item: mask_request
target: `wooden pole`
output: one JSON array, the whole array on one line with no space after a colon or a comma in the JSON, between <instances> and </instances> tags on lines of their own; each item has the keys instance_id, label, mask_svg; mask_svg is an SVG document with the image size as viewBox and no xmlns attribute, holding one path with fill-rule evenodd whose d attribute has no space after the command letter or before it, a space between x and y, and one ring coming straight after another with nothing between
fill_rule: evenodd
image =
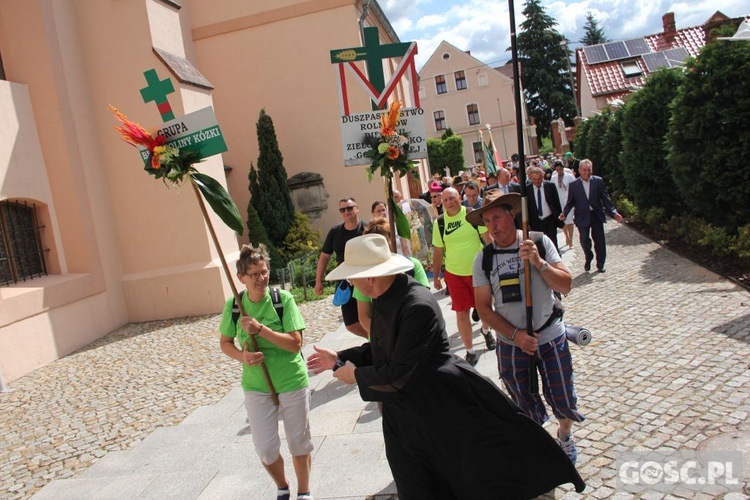
<instances>
[{"instance_id":1,"label":"wooden pole","mask_svg":"<svg viewBox=\"0 0 750 500\"><path fill-rule=\"evenodd\" d=\"M204 203L203 197L191 177L191 184L197 197L205 221L207 225L229 283L236 303L238 304L241 316L243 317L247 316L243 306L237 289L215 232ZM265 363L261 362L260 366L269 389L271 397L275 405L279 405L278 393L276 391ZM249 334L252 345L255 352L260 352L255 335ZM244 343L244 349L248 350L247 343Z\"/></svg>"},{"instance_id":2,"label":"wooden pole","mask_svg":"<svg viewBox=\"0 0 750 500\"><path fill-rule=\"evenodd\" d=\"M514 90L514 99L516 111L516 123L519 159L519 182L521 190L522 235L524 242L528 237L528 221L526 172L523 131L523 119L521 95L521 78L518 57L514 4L514 0L509 0L509 9ZM523 263L524 273L524 283L526 294L526 328L528 336L535 336L533 328L533 302L531 290L531 268L529 260L525 259ZM539 389L538 382L536 360L535 355L531 355L529 361L529 389L532 394L537 393Z\"/></svg>"}]
</instances>

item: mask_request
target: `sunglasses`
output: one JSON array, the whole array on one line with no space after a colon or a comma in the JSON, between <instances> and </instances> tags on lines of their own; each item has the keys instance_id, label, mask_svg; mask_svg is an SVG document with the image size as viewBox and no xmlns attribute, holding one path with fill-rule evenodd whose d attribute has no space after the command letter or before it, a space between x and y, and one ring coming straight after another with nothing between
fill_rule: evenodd
<instances>
[{"instance_id":1,"label":"sunglasses","mask_svg":"<svg viewBox=\"0 0 750 500\"><path fill-rule=\"evenodd\" d=\"M339 212L343 214L343 213L351 211L355 208L357 207L355 206L347 206L339 208Z\"/></svg>"}]
</instances>

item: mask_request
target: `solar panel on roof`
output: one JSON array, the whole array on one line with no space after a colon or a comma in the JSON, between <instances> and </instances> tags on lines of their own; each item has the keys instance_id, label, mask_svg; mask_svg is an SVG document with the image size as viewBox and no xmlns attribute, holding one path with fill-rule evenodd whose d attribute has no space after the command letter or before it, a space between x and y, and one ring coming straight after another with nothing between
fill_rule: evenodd
<instances>
[{"instance_id":1,"label":"solar panel on roof","mask_svg":"<svg viewBox=\"0 0 750 500\"><path fill-rule=\"evenodd\" d=\"M650 53L651 49L645 39L641 38L637 38L635 39L631 39L624 42L631 56L635 56L643 54Z\"/></svg>"},{"instance_id":2,"label":"solar panel on roof","mask_svg":"<svg viewBox=\"0 0 750 500\"><path fill-rule=\"evenodd\" d=\"M595 45L593 46L586 46L583 48L586 56L587 62L590 64L595 64L608 61L608 58L604 48L602 45Z\"/></svg>"},{"instance_id":3,"label":"solar panel on roof","mask_svg":"<svg viewBox=\"0 0 750 500\"><path fill-rule=\"evenodd\" d=\"M604 48L610 61L630 57L625 43L620 41L605 44Z\"/></svg>"},{"instance_id":4,"label":"solar panel on roof","mask_svg":"<svg viewBox=\"0 0 750 500\"><path fill-rule=\"evenodd\" d=\"M643 54L642 57L648 71L651 72L657 71L658 69L666 67L670 67L668 60L664 52L657 52L655 53Z\"/></svg>"},{"instance_id":5,"label":"solar panel on roof","mask_svg":"<svg viewBox=\"0 0 750 500\"><path fill-rule=\"evenodd\" d=\"M682 65L685 61L689 55L687 51L684 47L677 47L663 52L668 60L671 67L677 67Z\"/></svg>"}]
</instances>

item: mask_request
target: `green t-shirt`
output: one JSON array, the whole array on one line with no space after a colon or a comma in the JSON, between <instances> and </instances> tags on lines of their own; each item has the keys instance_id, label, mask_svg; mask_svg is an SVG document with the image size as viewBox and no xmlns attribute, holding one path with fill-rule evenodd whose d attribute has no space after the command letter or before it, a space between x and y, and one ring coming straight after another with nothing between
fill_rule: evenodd
<instances>
[{"instance_id":1,"label":"green t-shirt","mask_svg":"<svg viewBox=\"0 0 750 500\"><path fill-rule=\"evenodd\" d=\"M480 226L476 228L466 221L466 207L462 206L459 212L453 218L444 211L443 215L445 223L444 238L441 238L439 227L437 222L433 225L432 246L444 248L445 260L445 269L452 274L459 276L471 276L472 272L474 259L478 252L482 250L483 245L479 234L484 234L487 230L485 226Z\"/></svg>"},{"instance_id":2,"label":"green t-shirt","mask_svg":"<svg viewBox=\"0 0 750 500\"><path fill-rule=\"evenodd\" d=\"M422 264L419 260L410 256L406 257L414 264L414 279L429 289L430 285L426 273ZM356 300L363 302L371 302L371 298L364 295L359 291L357 287L353 287L353 295Z\"/></svg>"},{"instance_id":3,"label":"green t-shirt","mask_svg":"<svg viewBox=\"0 0 750 500\"><path fill-rule=\"evenodd\" d=\"M284 393L307 387L309 383L305 361L299 352L294 353L283 349L257 335L258 348L264 353L266 366L275 389L277 393ZM273 305L268 288L263 300L256 303L251 301L245 293L242 301L245 312L275 332L286 332L301 331L305 329L305 324L292 295L287 290L279 290L284 310L282 324ZM252 343L249 338L249 334L242 329L238 318L235 329L232 325L232 307L234 298L230 298L225 305L219 330L222 335L237 339L240 348L244 349L244 343L247 342L248 348L252 350ZM250 366L243 363L242 386L245 391L270 392L260 366Z\"/></svg>"}]
</instances>

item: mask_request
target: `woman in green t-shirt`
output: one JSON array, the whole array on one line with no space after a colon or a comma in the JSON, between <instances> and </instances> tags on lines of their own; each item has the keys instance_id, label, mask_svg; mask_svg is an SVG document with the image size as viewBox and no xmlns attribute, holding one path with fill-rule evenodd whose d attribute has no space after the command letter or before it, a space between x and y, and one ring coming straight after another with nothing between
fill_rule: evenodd
<instances>
[{"instance_id":1,"label":"woman in green t-shirt","mask_svg":"<svg viewBox=\"0 0 750 500\"><path fill-rule=\"evenodd\" d=\"M241 295L242 309L247 313L238 320L232 314L234 297L226 302L220 327L220 347L226 355L242 363L242 386L245 392L245 406L256 452L278 488L278 499L289 500L290 492L284 469L284 461L280 453L281 443L278 430L278 420L281 415L298 482L298 498L310 498L309 480L310 476L312 443L309 422L310 398L307 369L301 354L302 334L305 324L292 295L285 290L279 290L280 305L272 300L268 286L270 273L268 255L265 245L261 244L256 248L243 244L237 264L237 277L247 290ZM273 401L261 367L265 364L278 396L278 407ZM249 333L256 336L259 351L252 351ZM235 337L239 344L239 349L235 343Z\"/></svg>"},{"instance_id":2,"label":"woman in green t-shirt","mask_svg":"<svg viewBox=\"0 0 750 500\"><path fill-rule=\"evenodd\" d=\"M367 332L370 333L371 305L371 299L363 294L355 287L353 287L353 297L357 300L358 314L360 318L360 322ZM390 222L384 217L372 218L362 234L379 234L385 236L388 241L391 242L390 231ZM428 288L430 287L427 277L422 264L419 260L410 256L406 256L414 265L413 270L408 273L417 281Z\"/></svg>"}]
</instances>

